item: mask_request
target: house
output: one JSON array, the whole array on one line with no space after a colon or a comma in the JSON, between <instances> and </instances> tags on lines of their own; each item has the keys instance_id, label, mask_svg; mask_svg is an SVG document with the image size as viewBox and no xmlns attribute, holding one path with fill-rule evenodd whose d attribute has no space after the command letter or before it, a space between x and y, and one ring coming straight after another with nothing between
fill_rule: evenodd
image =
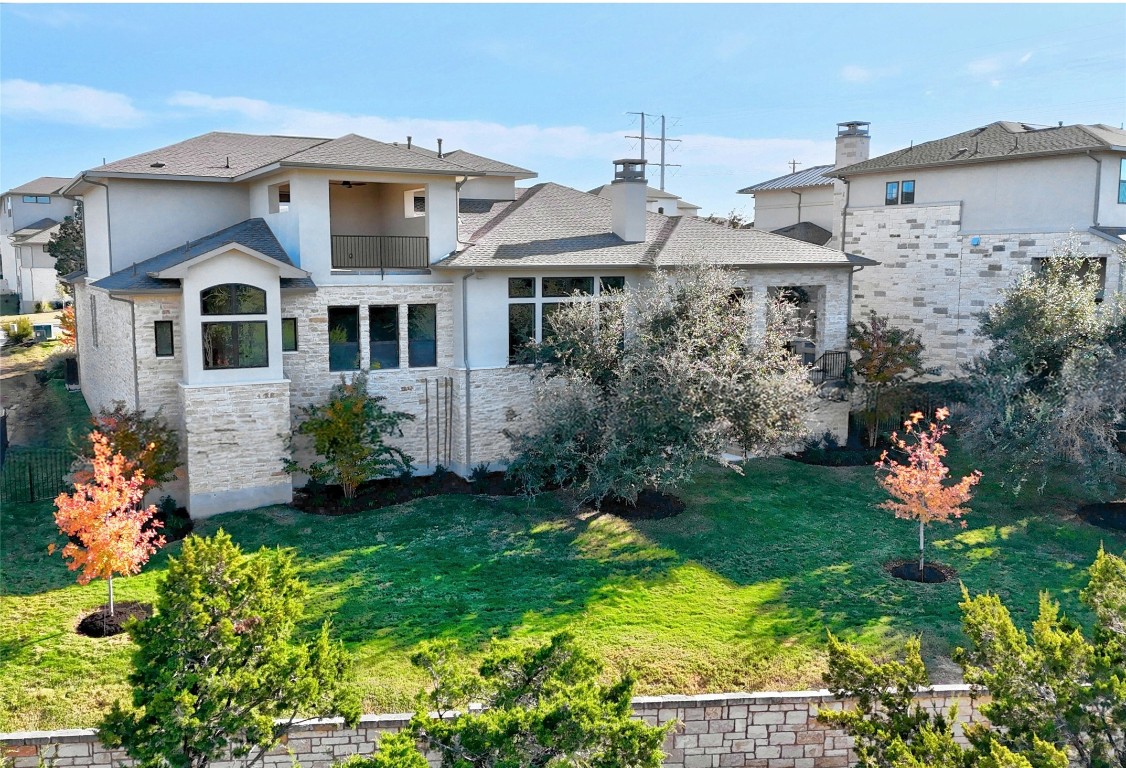
<instances>
[{"instance_id":1,"label":"house","mask_svg":"<svg viewBox=\"0 0 1126 768\"><path fill-rule=\"evenodd\" d=\"M870 123L853 120L838 124L835 165L812 168L740 190L756 196L756 227L800 237L800 231L787 231L784 224L807 221L833 233L826 245L875 260L879 264L858 273L853 284L853 313L857 318L873 310L919 332L926 347L926 364L940 367L944 376L959 375L962 365L987 349L977 332L979 314L998 300L1001 292L1022 271L1034 269L1073 233L1093 259L1106 289L1123 291L1124 267L1119 255L1126 229L1126 131L1101 124L1045 127L1013 122L998 122L869 158ZM811 200L818 202L815 220Z\"/></svg>"},{"instance_id":2,"label":"house","mask_svg":"<svg viewBox=\"0 0 1126 768\"><path fill-rule=\"evenodd\" d=\"M778 177L738 190L738 194L748 194L754 197L754 228L825 246L831 240L834 218L834 179L823 175L834 166L819 165Z\"/></svg>"},{"instance_id":3,"label":"house","mask_svg":"<svg viewBox=\"0 0 1126 768\"><path fill-rule=\"evenodd\" d=\"M54 259L45 248L65 217L74 215L74 201L63 196L60 191L71 179L55 177L43 177L6 191L0 198L0 296L4 314L33 312L40 301L57 301L63 298L59 292Z\"/></svg>"},{"instance_id":4,"label":"house","mask_svg":"<svg viewBox=\"0 0 1126 768\"><path fill-rule=\"evenodd\" d=\"M462 151L444 152L350 135L335 139L212 133L82 172L63 191L83 198L88 269L74 277L80 379L84 396L94 410L118 400L151 413L158 410L181 431L183 475L168 488L197 516L291 500L293 480L281 469L288 439L301 407L323 401L339 378L367 369L373 390L387 398L386 406L413 414L399 443L424 473L440 464L466 476L478 464L502 465L509 445L501 430L527 423L535 382L528 367L512 363L514 349L530 338L542 338L544 317L577 291L596 298L605 287L638 284L654 271L704 259L738 268L751 296L800 286L811 333L801 340L813 364L845 347L852 273L869 260L767 233L727 229L700 219L647 212L644 161L620 160L607 198L547 182L519 189L515 182L535 177L529 170ZM844 431L848 405L825 401L810 429Z\"/></svg>"},{"instance_id":5,"label":"house","mask_svg":"<svg viewBox=\"0 0 1126 768\"><path fill-rule=\"evenodd\" d=\"M688 202L679 197L664 190L651 187L646 187L646 210L655 213L671 216L697 216L701 207ZM603 185L588 191L592 194L604 197L610 197L611 185Z\"/></svg>"}]
</instances>

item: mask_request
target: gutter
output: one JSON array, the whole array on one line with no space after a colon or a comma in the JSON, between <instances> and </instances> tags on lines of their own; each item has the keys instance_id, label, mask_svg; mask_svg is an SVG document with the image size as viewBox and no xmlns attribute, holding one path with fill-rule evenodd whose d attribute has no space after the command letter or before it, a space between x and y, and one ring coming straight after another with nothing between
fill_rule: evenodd
<instances>
[{"instance_id":1,"label":"gutter","mask_svg":"<svg viewBox=\"0 0 1126 768\"><path fill-rule=\"evenodd\" d=\"M469 472L471 465L471 402L470 369L468 334L467 283L468 279L476 275L478 270L472 269L462 277L462 317L463 329L462 333L465 395L465 472Z\"/></svg>"},{"instance_id":2,"label":"gutter","mask_svg":"<svg viewBox=\"0 0 1126 768\"><path fill-rule=\"evenodd\" d=\"M845 236L846 220L850 196L850 182L845 177L840 179L845 184L844 200L841 213L841 228L839 248L842 253L845 253Z\"/></svg>"},{"instance_id":3,"label":"gutter","mask_svg":"<svg viewBox=\"0 0 1126 768\"><path fill-rule=\"evenodd\" d=\"M1094 204L1092 220L1095 227L1099 227L1099 211L1100 201L1101 183L1102 161L1091 154L1091 150L1087 150L1085 154L1088 158L1094 161L1097 165L1095 183Z\"/></svg>"},{"instance_id":4,"label":"gutter","mask_svg":"<svg viewBox=\"0 0 1126 768\"><path fill-rule=\"evenodd\" d=\"M81 181L104 188L106 197L107 248L108 265L108 274L113 274L112 247L112 231L110 207L110 190L107 184L87 178L86 174L82 173L80 176ZM85 248L88 241L86 237L86 212L84 207L82 223L84 247ZM89 271L89 259L88 251L86 255L87 267L87 271Z\"/></svg>"},{"instance_id":5,"label":"gutter","mask_svg":"<svg viewBox=\"0 0 1126 768\"><path fill-rule=\"evenodd\" d=\"M802 198L802 192L791 189L792 190L788 190L793 194L797 195L798 199L797 219L796 224L800 224L802 220L801 216Z\"/></svg>"}]
</instances>

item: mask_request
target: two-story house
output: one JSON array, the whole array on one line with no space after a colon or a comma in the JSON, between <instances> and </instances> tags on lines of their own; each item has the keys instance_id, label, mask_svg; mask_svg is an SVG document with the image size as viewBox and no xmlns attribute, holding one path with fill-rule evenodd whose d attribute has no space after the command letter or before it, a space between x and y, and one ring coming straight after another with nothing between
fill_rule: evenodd
<instances>
[{"instance_id":1,"label":"two-story house","mask_svg":"<svg viewBox=\"0 0 1126 768\"><path fill-rule=\"evenodd\" d=\"M834 180L824 175L833 165L819 165L778 177L738 190L738 194L748 194L754 197L754 227L819 245L830 244L835 216L834 207Z\"/></svg>"},{"instance_id":2,"label":"two-story house","mask_svg":"<svg viewBox=\"0 0 1126 768\"><path fill-rule=\"evenodd\" d=\"M4 303L0 313L33 311L38 303L44 301L55 301L61 299L53 257L46 250L46 246L65 217L74 215L74 201L63 196L59 191L71 180L57 177L43 177L6 191L0 198L0 302Z\"/></svg>"},{"instance_id":3,"label":"two-story house","mask_svg":"<svg viewBox=\"0 0 1126 768\"><path fill-rule=\"evenodd\" d=\"M704 260L737 268L752 298L797 285L807 300L812 361L845 345L852 273L872 261L762 232L726 229L699 219L647 212L644 161L620 160L608 198L549 183L518 189L515 182L535 176L528 170L461 151L445 153L352 135L331 139L212 133L83 172L63 191L83 198L88 272L74 279L80 376L85 397L93 410L119 400L152 413L158 409L180 430L184 461L182 477L167 489L186 503L194 516L291 500L292 482L281 466L300 407L322 401L341 376L369 370L372 390L387 398L386 406L413 414L400 443L424 473L440 464L466 475L478 464L504 465L508 446L502 430L527 423L535 384L529 368L515 363L515 351L529 339L542 339L545 319L560 302L643 281L652 271ZM811 429L844 432L847 415L839 404L823 401Z\"/></svg>"},{"instance_id":4,"label":"two-story house","mask_svg":"<svg viewBox=\"0 0 1126 768\"><path fill-rule=\"evenodd\" d=\"M1001 292L1022 271L1035 268L1074 233L1109 290L1123 291L1124 266L1120 256L1126 227L1126 131L1102 124L1043 127L1011 122L999 122L869 158L869 123L855 121L838 124L835 166L821 169L812 186L822 202L831 190L832 198L829 246L870 257L879 263L855 276L852 312L859 317L871 309L919 332L925 344L927 364L941 366L943 375L959 375L962 365L986 349L984 341L976 335L979 314L998 300ZM756 227L760 221L759 202L766 203L766 226L787 221L813 220L799 208L798 185L810 170L743 189L756 197Z\"/></svg>"}]
</instances>

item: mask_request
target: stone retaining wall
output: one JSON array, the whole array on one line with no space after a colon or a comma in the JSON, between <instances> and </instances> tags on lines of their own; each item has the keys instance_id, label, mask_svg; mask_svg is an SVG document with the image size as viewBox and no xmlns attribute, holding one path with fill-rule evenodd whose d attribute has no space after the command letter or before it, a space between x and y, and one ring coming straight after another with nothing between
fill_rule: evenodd
<instances>
[{"instance_id":1,"label":"stone retaining wall","mask_svg":"<svg viewBox=\"0 0 1126 768\"><path fill-rule=\"evenodd\" d=\"M678 722L665 744L666 768L844 768L855 762L851 738L816 721L819 708L842 709L847 703L824 691L800 691L684 696L637 697L633 703L635 716L652 724ZM375 752L380 735L400 731L409 721L410 715L365 715L355 728L343 728L339 720L328 719L309 722L293 728L284 746L266 757L265 768L287 768L295 761L305 768L326 768L354 753L365 754ZM0 753L13 761L13 768L38 768L40 761L55 768L86 768L90 766L131 766L123 751L102 748L92 728L54 731L0 734ZM961 723L983 721L978 708L983 699L972 700L967 685L938 685L917 696L923 706L946 713L955 703L959 712L955 735L961 736ZM214 768L239 768L242 761L214 762ZM428 756L433 767L439 764L436 754Z\"/></svg>"}]
</instances>

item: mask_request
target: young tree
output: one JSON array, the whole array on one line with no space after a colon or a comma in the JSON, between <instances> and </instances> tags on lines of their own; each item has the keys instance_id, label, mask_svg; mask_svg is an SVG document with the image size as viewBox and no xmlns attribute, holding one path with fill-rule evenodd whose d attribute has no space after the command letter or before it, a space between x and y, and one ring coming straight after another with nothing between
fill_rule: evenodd
<instances>
[{"instance_id":1,"label":"young tree","mask_svg":"<svg viewBox=\"0 0 1126 768\"><path fill-rule=\"evenodd\" d=\"M349 384L342 375L340 384L334 386L326 403L301 408L304 418L297 429L297 434L312 436L314 450L323 460L304 467L292 458L285 460L286 472L300 471L321 482L338 482L346 499L353 499L360 484L367 480L400 474L411 467L412 458L402 450L385 442L386 437L401 436L401 423L414 418L411 414L387 410L382 404L386 397L369 394L367 373L359 371Z\"/></svg>"},{"instance_id":2,"label":"young tree","mask_svg":"<svg viewBox=\"0 0 1126 768\"><path fill-rule=\"evenodd\" d=\"M172 479L176 470L180 465L178 433L165 422L160 413L147 417L143 409L136 410L130 409L121 401L115 401L113 409L102 408L97 415L91 417L92 429L106 438L112 451L125 457L125 477L132 477L135 472L141 473L143 480L143 490L147 492ZM83 444L76 449L80 462L88 464L92 457ZM89 469L81 468L74 473L77 480L81 481L89 478Z\"/></svg>"},{"instance_id":3,"label":"young tree","mask_svg":"<svg viewBox=\"0 0 1126 768\"><path fill-rule=\"evenodd\" d=\"M875 447L881 418L881 396L885 390L894 388L924 373L937 372L937 369L927 369L923 364L922 357L924 346L916 330L900 328L891 324L888 317L878 315L873 309L867 322L861 321L851 324L848 332L851 349L860 354L852 364L853 371L863 379L866 404L865 409L869 447Z\"/></svg>"},{"instance_id":4,"label":"young tree","mask_svg":"<svg viewBox=\"0 0 1126 768\"><path fill-rule=\"evenodd\" d=\"M349 726L358 720L359 704L354 692L344 686L347 663L342 644L330 640L327 621L312 642L299 641L295 636L307 588L298 578L292 551L262 549L255 557L246 556L222 529L211 538L187 537L179 557L169 559L167 574L158 585L156 611L153 617L131 626L130 635L137 645L128 679L133 688L132 706L126 709L117 701L98 729L105 746L122 748L143 768L205 768L213 760L225 759L228 752L249 767L261 762L301 717L341 715Z\"/></svg>"},{"instance_id":5,"label":"young tree","mask_svg":"<svg viewBox=\"0 0 1126 768\"><path fill-rule=\"evenodd\" d=\"M157 530L162 524L154 518L156 507L139 508L144 492L144 476L141 470L130 472L125 456L113 452L108 439L96 431L89 435L93 450L92 468L89 481L76 483L73 494L61 493L55 500L55 520L61 532L73 539L62 548L62 557L71 559L67 566L72 570L79 570L78 583L85 584L95 578L107 579L109 615L114 615L113 575L117 574L128 575L138 573L153 553L166 542ZM52 544L48 549L52 554L56 547Z\"/></svg>"},{"instance_id":6,"label":"young tree","mask_svg":"<svg viewBox=\"0 0 1126 768\"><path fill-rule=\"evenodd\" d=\"M417 747L414 739L408 732L381 735L378 742L378 751L370 755L353 754L337 765L341 768L429 768L429 764Z\"/></svg>"},{"instance_id":7,"label":"young tree","mask_svg":"<svg viewBox=\"0 0 1126 768\"><path fill-rule=\"evenodd\" d=\"M86 265L84 234L81 217L81 206L75 217L67 216L61 224L58 232L52 235L50 240L45 247L46 252L55 259L55 267L57 274L60 278L77 271L85 269ZM68 283L60 283L67 294L72 296L73 290Z\"/></svg>"},{"instance_id":8,"label":"young tree","mask_svg":"<svg viewBox=\"0 0 1126 768\"><path fill-rule=\"evenodd\" d=\"M76 346L76 319L74 306L71 305L64 308L60 314L61 343L65 348L73 350Z\"/></svg>"},{"instance_id":9,"label":"young tree","mask_svg":"<svg viewBox=\"0 0 1126 768\"><path fill-rule=\"evenodd\" d=\"M430 673L434 684L427 701L438 717L419 711L410 722L410 733L441 755L443 768L506 768L518 766L578 765L623 768L658 768L664 756L661 746L673 723L655 727L630 718L633 680L628 676L609 686L598 682L602 666L578 647L570 635L558 633L543 647L495 648L475 673L455 662L456 643L448 642L428 645L411 659ZM470 701L484 706L480 711L465 712Z\"/></svg>"},{"instance_id":10,"label":"young tree","mask_svg":"<svg viewBox=\"0 0 1126 768\"><path fill-rule=\"evenodd\" d=\"M830 635L828 685L835 695L856 698L856 710L820 712L822 722L843 727L855 738L859 764L865 768L971 768L1120 768L1126 764L1126 561L1100 550L1080 597L1096 617L1093 639L1089 641L1080 629L1059 614L1059 606L1043 593L1031 636L1015 626L1007 609L995 595L985 594L972 597L964 590L960 605L970 648L955 650L954 659L962 668L966 682L988 693L989 700L978 707L988 722L965 727L968 749L954 742L951 727L956 713L928 712L911 699L928 681L916 638L908 643L906 661L876 664L859 651L845 646Z\"/></svg>"},{"instance_id":11,"label":"young tree","mask_svg":"<svg viewBox=\"0 0 1126 768\"><path fill-rule=\"evenodd\" d=\"M671 275L655 275L647 286L559 305L551 316L544 343L535 349L545 373L537 392L534 428L526 433L509 434L515 454L508 473L529 493L553 486L571 489L583 504L613 496L633 503L643 488L674 488L689 479L701 461L719 458L736 444L748 452L779 450L798 441L805 431L803 419L814 391L804 364L787 350L793 318L793 306L779 301L764 309L765 327L755 328L754 313L728 271L700 266Z\"/></svg>"},{"instance_id":12,"label":"young tree","mask_svg":"<svg viewBox=\"0 0 1126 768\"><path fill-rule=\"evenodd\" d=\"M947 484L949 470L942 461L948 452L941 442L950 429L942 422L950 415L946 407L936 410L935 419L924 431L919 425L924 415L916 411L904 425L905 436L901 439L896 432L892 434L893 445L907 456L907 463L903 464L889 458L885 449L875 467L884 474L877 474L877 480L887 493L897 499L884 502L879 506L894 512L897 517L917 521L919 525L919 555L918 572L920 581L924 578L924 544L925 526L932 521L945 521L951 518L959 518L968 511L964 506L971 498L971 488L979 482L982 473L976 469L953 485Z\"/></svg>"}]
</instances>

